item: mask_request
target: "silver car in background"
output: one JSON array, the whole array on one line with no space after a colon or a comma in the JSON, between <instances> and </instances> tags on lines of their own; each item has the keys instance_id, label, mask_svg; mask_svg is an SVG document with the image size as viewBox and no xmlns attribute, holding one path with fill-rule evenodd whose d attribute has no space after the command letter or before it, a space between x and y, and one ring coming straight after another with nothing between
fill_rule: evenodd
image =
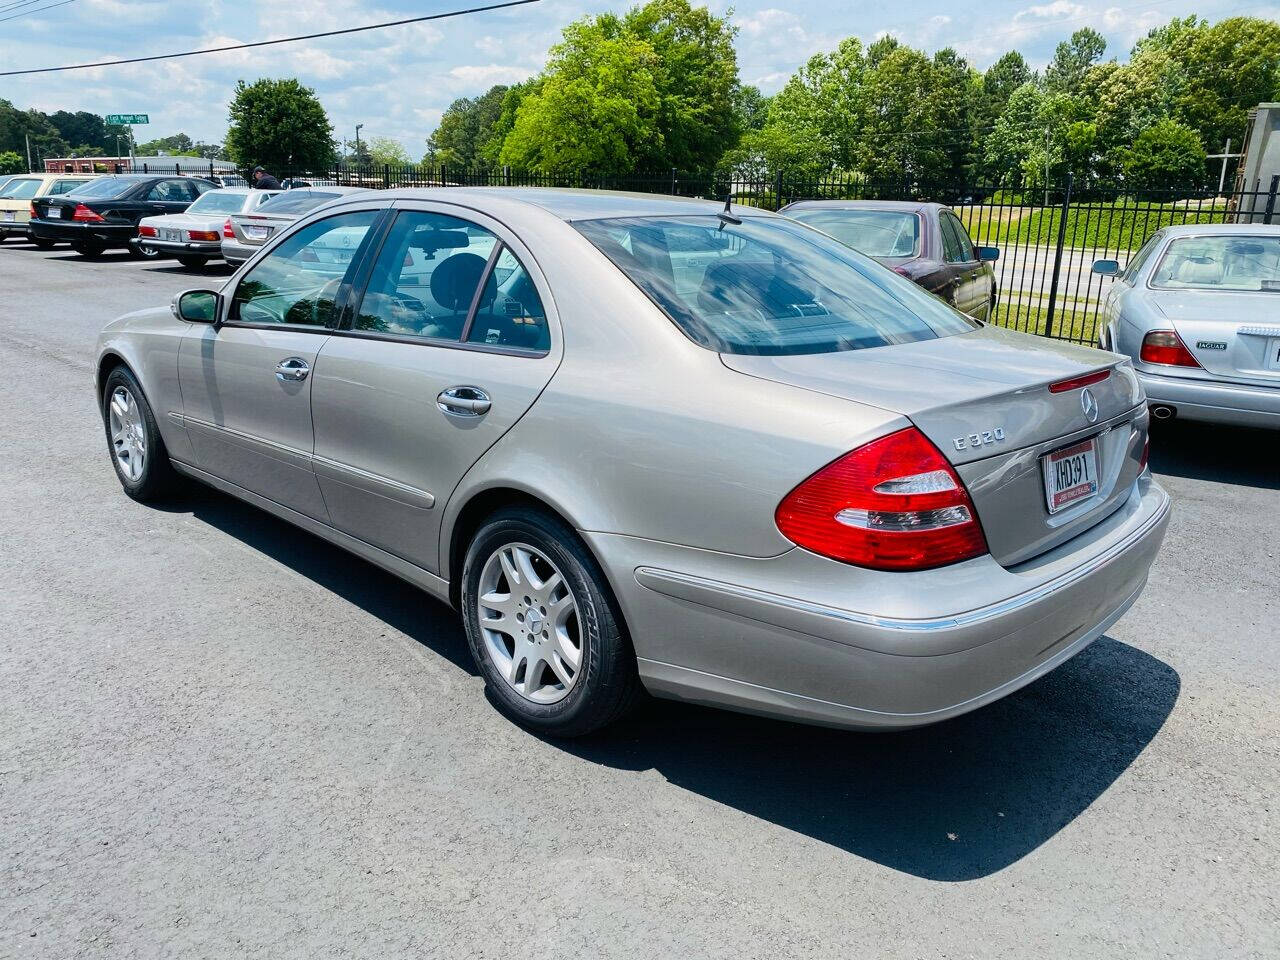
<instances>
[{"instance_id":1,"label":"silver car in background","mask_svg":"<svg viewBox=\"0 0 1280 960\"><path fill-rule=\"evenodd\" d=\"M1105 297L1099 345L1130 357L1145 390L1153 416L1241 425L1280 428L1280 226L1244 225L1193 225L1165 228L1152 235L1123 269L1117 260L1097 260L1093 272L1117 278Z\"/></svg>"},{"instance_id":2,"label":"silver car in background","mask_svg":"<svg viewBox=\"0 0 1280 960\"><path fill-rule=\"evenodd\" d=\"M1125 613L1143 588L1169 519L1169 500L1146 469L1148 412L1132 365L1117 355L985 326L826 235L775 213L678 198L558 190L446 188L364 192L336 200L284 228L219 290L194 290L106 325L95 371L110 458L126 494L143 502L172 492L176 473L203 481L348 549L460 609L473 656L502 712L547 734L579 735L619 717L641 692L850 728L906 728L957 716L1020 688L1082 650ZM338 271L328 252L355 238L354 253Z\"/></svg>"},{"instance_id":3,"label":"silver car in background","mask_svg":"<svg viewBox=\"0 0 1280 960\"><path fill-rule=\"evenodd\" d=\"M234 214L251 213L280 191L251 189L247 187L230 187L208 191L198 198L183 213L144 218L139 222L138 247L174 256L184 267L195 268L203 266L211 259L221 259L224 233L230 230L230 219Z\"/></svg>"},{"instance_id":4,"label":"silver car in background","mask_svg":"<svg viewBox=\"0 0 1280 960\"><path fill-rule=\"evenodd\" d=\"M318 207L345 194L363 192L363 188L341 187L326 187L322 189L297 188L281 192L272 191L274 196L253 211L232 215L225 225L220 247L223 258L231 265L237 266L248 260L261 246L287 226Z\"/></svg>"}]
</instances>

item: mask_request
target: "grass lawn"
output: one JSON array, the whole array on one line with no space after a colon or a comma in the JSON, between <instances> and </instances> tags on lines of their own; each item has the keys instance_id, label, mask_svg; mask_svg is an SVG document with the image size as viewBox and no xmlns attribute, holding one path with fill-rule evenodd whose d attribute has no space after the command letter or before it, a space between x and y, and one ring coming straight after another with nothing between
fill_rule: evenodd
<instances>
[{"instance_id":1,"label":"grass lawn","mask_svg":"<svg viewBox=\"0 0 1280 960\"><path fill-rule=\"evenodd\" d=\"M1161 204L1126 199L1117 202L1074 204L1068 209L1064 241L1067 247L1115 251L1134 251L1149 235L1162 227L1173 225L1225 222L1229 214L1225 204L1217 201L1189 201ZM976 243L994 245L1013 243L1055 245L1062 214L1062 207L1000 207L971 206L956 208Z\"/></svg>"},{"instance_id":2,"label":"grass lawn","mask_svg":"<svg viewBox=\"0 0 1280 960\"><path fill-rule=\"evenodd\" d=\"M1097 318L1093 306L1073 310L1071 304L1055 307L1054 326L1054 338L1070 339L1092 345L1096 343ZM1030 303L1010 303L1001 301L992 321L996 325L1043 336L1048 312L1046 306Z\"/></svg>"}]
</instances>

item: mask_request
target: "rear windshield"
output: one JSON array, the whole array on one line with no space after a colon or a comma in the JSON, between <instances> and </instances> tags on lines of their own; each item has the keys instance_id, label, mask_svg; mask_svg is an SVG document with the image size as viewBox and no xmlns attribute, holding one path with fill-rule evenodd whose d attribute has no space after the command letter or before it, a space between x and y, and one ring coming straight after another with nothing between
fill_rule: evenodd
<instances>
[{"instance_id":1,"label":"rear windshield","mask_svg":"<svg viewBox=\"0 0 1280 960\"><path fill-rule=\"evenodd\" d=\"M205 193L191 204L187 209L187 213L231 214L240 212L245 204L246 195L242 192L226 192L218 190L214 190Z\"/></svg>"},{"instance_id":2,"label":"rear windshield","mask_svg":"<svg viewBox=\"0 0 1280 960\"><path fill-rule=\"evenodd\" d=\"M111 199L124 196L136 188L141 181L137 179L106 177L88 181L82 186L68 192L67 196L73 195L80 198L88 198Z\"/></svg>"},{"instance_id":3,"label":"rear windshield","mask_svg":"<svg viewBox=\"0 0 1280 960\"><path fill-rule=\"evenodd\" d=\"M337 193L308 190L293 190L275 195L257 208L264 213L301 215L339 196Z\"/></svg>"},{"instance_id":4,"label":"rear windshield","mask_svg":"<svg viewBox=\"0 0 1280 960\"><path fill-rule=\"evenodd\" d=\"M43 181L36 179L12 180L0 190L0 199L29 199L34 197Z\"/></svg>"},{"instance_id":5,"label":"rear windshield","mask_svg":"<svg viewBox=\"0 0 1280 960\"><path fill-rule=\"evenodd\" d=\"M582 221L573 225L634 282L696 342L724 353L776 355L833 352L926 340L965 332L979 325L896 274L813 229L782 218L746 217L741 225L725 224L714 215L666 218L651 217Z\"/></svg>"},{"instance_id":6,"label":"rear windshield","mask_svg":"<svg viewBox=\"0 0 1280 960\"><path fill-rule=\"evenodd\" d=\"M874 257L913 257L919 252L920 222L917 214L900 212L860 210L799 209L794 211L786 211L786 215L817 228L864 254Z\"/></svg>"},{"instance_id":7,"label":"rear windshield","mask_svg":"<svg viewBox=\"0 0 1280 960\"><path fill-rule=\"evenodd\" d=\"M1172 241L1151 276L1151 286L1161 288L1204 288L1230 290L1280 292L1280 237L1218 235L1181 238Z\"/></svg>"}]
</instances>

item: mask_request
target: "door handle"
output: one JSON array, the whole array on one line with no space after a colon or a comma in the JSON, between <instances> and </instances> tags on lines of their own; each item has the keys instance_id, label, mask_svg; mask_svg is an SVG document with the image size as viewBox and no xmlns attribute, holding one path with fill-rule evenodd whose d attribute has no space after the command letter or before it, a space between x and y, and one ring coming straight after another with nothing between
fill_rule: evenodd
<instances>
[{"instance_id":1,"label":"door handle","mask_svg":"<svg viewBox=\"0 0 1280 960\"><path fill-rule=\"evenodd\" d=\"M491 407L491 399L482 389L472 386L456 386L441 391L437 397L437 404L440 410L447 415L459 417L479 417L488 412Z\"/></svg>"},{"instance_id":2,"label":"door handle","mask_svg":"<svg viewBox=\"0 0 1280 960\"><path fill-rule=\"evenodd\" d=\"M306 361L298 357L292 357L281 361L276 366L276 378L283 382L299 382L305 380L311 370Z\"/></svg>"}]
</instances>

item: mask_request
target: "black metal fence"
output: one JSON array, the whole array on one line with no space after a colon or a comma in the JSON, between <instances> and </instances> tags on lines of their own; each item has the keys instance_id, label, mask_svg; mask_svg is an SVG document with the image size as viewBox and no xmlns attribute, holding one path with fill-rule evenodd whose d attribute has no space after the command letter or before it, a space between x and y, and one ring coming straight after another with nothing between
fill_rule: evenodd
<instances>
[{"instance_id":1,"label":"black metal fence","mask_svg":"<svg viewBox=\"0 0 1280 960\"><path fill-rule=\"evenodd\" d=\"M1095 342L1109 279L1091 272L1095 259L1127 259L1155 230L1172 225L1227 223L1279 223L1280 175L1220 194L1213 186L1200 190L1136 190L1122 185L1074 184L1070 177L1046 187L996 184L931 184L907 181L872 183L848 174L803 179L779 171L754 175L690 174L672 170L659 173L616 176L519 172L510 169L466 170L440 165L337 166L323 169L274 171L279 178L296 184L358 186L372 189L455 186L526 186L624 190L709 198L775 210L793 201L813 199L869 199L935 201L950 205L965 223L975 244L998 247L1002 253L995 265L1000 294L993 321L1013 329L1084 343ZM227 175L210 167L143 168L144 172L174 172L219 178Z\"/></svg>"}]
</instances>

